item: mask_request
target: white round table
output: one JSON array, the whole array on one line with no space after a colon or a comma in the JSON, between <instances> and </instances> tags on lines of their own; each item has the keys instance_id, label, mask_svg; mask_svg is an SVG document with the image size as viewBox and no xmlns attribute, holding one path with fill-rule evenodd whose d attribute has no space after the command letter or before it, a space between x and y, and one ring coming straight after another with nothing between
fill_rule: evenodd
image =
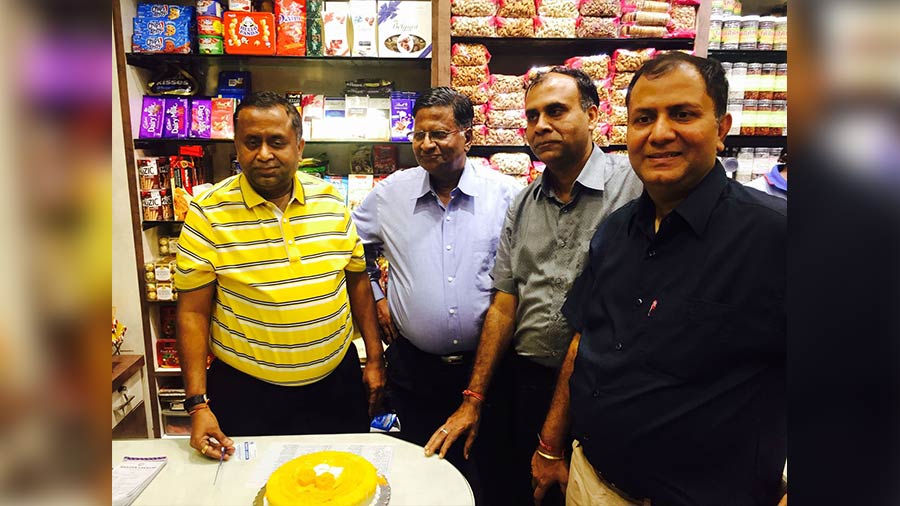
<instances>
[{"instance_id":1,"label":"white round table","mask_svg":"<svg viewBox=\"0 0 900 506\"><path fill-rule=\"evenodd\" d=\"M137 506L175 505L196 506L251 506L262 485L254 482L253 477L259 474L258 468L272 461L266 457L287 444L314 445L385 445L393 447L393 456L387 478L391 488L390 506L474 506L474 496L468 483L459 471L450 463L435 456L426 458L421 447L381 433L366 434L349 434L249 437L233 437L236 446L245 441L255 441L257 446L257 458L247 461L231 458L223 464L217 483L213 485L218 462L201 456L191 448L186 438L173 439L117 440L112 442L112 464L117 465L125 456L140 457L167 456L168 462L160 473L141 494L133 504Z\"/></svg>"}]
</instances>

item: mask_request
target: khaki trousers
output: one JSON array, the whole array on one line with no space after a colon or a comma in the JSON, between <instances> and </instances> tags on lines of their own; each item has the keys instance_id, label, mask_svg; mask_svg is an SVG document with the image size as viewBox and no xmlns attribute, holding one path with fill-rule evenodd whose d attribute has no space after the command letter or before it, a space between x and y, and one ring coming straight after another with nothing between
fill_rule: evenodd
<instances>
[{"instance_id":1,"label":"khaki trousers","mask_svg":"<svg viewBox=\"0 0 900 506\"><path fill-rule=\"evenodd\" d=\"M616 490L613 486L602 479L585 457L582 447L577 439L572 445L573 449L569 471L569 478L566 493L566 506L650 506L650 500L637 501L626 497L624 493Z\"/></svg>"}]
</instances>

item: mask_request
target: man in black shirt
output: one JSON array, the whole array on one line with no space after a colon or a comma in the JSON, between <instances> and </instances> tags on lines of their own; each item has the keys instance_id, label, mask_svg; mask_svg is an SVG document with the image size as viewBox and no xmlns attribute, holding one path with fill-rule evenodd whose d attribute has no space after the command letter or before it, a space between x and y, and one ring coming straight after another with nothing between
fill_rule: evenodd
<instances>
[{"instance_id":1,"label":"man in black shirt","mask_svg":"<svg viewBox=\"0 0 900 506\"><path fill-rule=\"evenodd\" d=\"M566 298L563 313L576 331L532 463L537 498L553 481L568 482L567 504L617 505L646 504L673 506L775 506L781 497L780 486L785 456L786 240L786 205L783 200L748 189L727 177L716 156L732 123L726 111L727 81L719 62L673 52L645 63L629 85L627 147L632 166L644 185L644 193L602 222L591 241L588 263ZM561 448L568 428L575 439L569 472L561 454L546 451Z\"/></svg>"}]
</instances>

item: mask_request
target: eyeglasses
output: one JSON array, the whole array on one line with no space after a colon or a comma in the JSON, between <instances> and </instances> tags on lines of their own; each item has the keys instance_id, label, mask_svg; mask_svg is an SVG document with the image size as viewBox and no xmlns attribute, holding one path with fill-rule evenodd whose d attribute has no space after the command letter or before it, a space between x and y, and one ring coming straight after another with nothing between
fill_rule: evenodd
<instances>
[{"instance_id":1,"label":"eyeglasses","mask_svg":"<svg viewBox=\"0 0 900 506\"><path fill-rule=\"evenodd\" d=\"M433 142L441 142L447 139L452 134L462 132L468 129L462 129L460 130L444 131L440 130L428 132L426 131L413 131L408 134L408 140L415 142L423 142L427 135Z\"/></svg>"}]
</instances>

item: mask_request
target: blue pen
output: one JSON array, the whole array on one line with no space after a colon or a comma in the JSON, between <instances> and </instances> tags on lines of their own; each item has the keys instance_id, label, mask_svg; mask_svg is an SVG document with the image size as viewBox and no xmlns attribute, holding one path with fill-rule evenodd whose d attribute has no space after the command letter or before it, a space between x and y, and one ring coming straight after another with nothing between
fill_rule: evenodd
<instances>
[{"instance_id":1,"label":"blue pen","mask_svg":"<svg viewBox=\"0 0 900 506\"><path fill-rule=\"evenodd\" d=\"M215 485L224 460L225 452L225 448L224 446L220 446L220 455L219 462L216 473L214 479L213 485Z\"/></svg>"}]
</instances>

